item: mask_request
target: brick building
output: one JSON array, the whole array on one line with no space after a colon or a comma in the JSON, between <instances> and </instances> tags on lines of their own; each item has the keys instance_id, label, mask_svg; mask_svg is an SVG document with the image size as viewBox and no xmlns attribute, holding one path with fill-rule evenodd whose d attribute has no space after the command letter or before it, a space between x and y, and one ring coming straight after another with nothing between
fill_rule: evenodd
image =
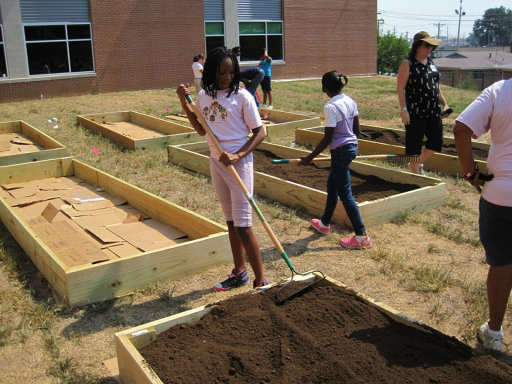
<instances>
[{"instance_id":1,"label":"brick building","mask_svg":"<svg viewBox=\"0 0 512 384\"><path fill-rule=\"evenodd\" d=\"M43 94L45 98L85 94L174 87L180 83L192 80L191 64L194 56L218 45L241 46L241 66L257 64L255 51L265 45L274 60L272 74L274 79L319 77L326 71L335 69L347 74L372 74L376 72L376 0L348 0L344 1L318 0L194 0L183 1L162 0L0 0L0 103L38 98Z\"/></svg>"}]
</instances>

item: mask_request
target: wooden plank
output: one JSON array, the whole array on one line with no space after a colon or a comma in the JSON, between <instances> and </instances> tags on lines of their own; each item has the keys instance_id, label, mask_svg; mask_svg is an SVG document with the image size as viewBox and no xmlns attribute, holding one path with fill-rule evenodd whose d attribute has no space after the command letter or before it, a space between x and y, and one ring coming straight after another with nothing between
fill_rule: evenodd
<instances>
[{"instance_id":1,"label":"wooden plank","mask_svg":"<svg viewBox=\"0 0 512 384\"><path fill-rule=\"evenodd\" d=\"M195 130L189 126L179 124L163 119L151 116L134 111L130 111L130 121L143 126L154 129L163 133L167 135L171 135L179 133L188 133L195 132Z\"/></svg>"},{"instance_id":2,"label":"wooden plank","mask_svg":"<svg viewBox=\"0 0 512 384\"><path fill-rule=\"evenodd\" d=\"M0 134L14 133L21 132L21 122L19 121L8 121L6 122L0 122Z\"/></svg>"},{"instance_id":3,"label":"wooden plank","mask_svg":"<svg viewBox=\"0 0 512 384\"><path fill-rule=\"evenodd\" d=\"M41 273L45 276L51 286L65 302L67 297L67 287L66 268L65 264L58 259L50 248L43 243L38 241L35 233L16 213L5 201L4 199L0 197L0 218L13 237L18 243Z\"/></svg>"},{"instance_id":4,"label":"wooden plank","mask_svg":"<svg viewBox=\"0 0 512 384\"><path fill-rule=\"evenodd\" d=\"M23 121L20 121L21 132L27 136L46 149L50 149L65 148L65 146L60 143L46 134Z\"/></svg>"},{"instance_id":5,"label":"wooden plank","mask_svg":"<svg viewBox=\"0 0 512 384\"><path fill-rule=\"evenodd\" d=\"M322 124L320 117L306 115L276 110L273 109L259 108L259 112L261 117L272 122L272 124L266 126L267 139L271 139L288 135L293 135L296 129L303 128L314 127Z\"/></svg>"}]
</instances>

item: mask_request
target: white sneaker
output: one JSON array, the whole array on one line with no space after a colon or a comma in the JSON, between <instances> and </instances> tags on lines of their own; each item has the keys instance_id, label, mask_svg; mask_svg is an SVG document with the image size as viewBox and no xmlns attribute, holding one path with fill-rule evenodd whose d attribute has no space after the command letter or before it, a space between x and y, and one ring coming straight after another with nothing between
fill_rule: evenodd
<instances>
[{"instance_id":1,"label":"white sneaker","mask_svg":"<svg viewBox=\"0 0 512 384\"><path fill-rule=\"evenodd\" d=\"M424 166L425 165L421 164L420 163L419 168L418 174L421 175L425 176L426 174L424 170Z\"/></svg>"},{"instance_id":2,"label":"white sneaker","mask_svg":"<svg viewBox=\"0 0 512 384\"><path fill-rule=\"evenodd\" d=\"M262 109L263 108L267 108L267 105L265 104L261 104Z\"/></svg>"},{"instance_id":3,"label":"white sneaker","mask_svg":"<svg viewBox=\"0 0 512 384\"><path fill-rule=\"evenodd\" d=\"M272 110L274 108L272 107L274 106L271 105L267 106L267 108L268 109Z\"/></svg>"},{"instance_id":4,"label":"white sneaker","mask_svg":"<svg viewBox=\"0 0 512 384\"><path fill-rule=\"evenodd\" d=\"M489 329L488 322L485 322L480 328L477 334L477 339L480 345L484 350L489 351L493 351L500 352L502 351L503 335L502 329L498 332L493 331Z\"/></svg>"}]
</instances>

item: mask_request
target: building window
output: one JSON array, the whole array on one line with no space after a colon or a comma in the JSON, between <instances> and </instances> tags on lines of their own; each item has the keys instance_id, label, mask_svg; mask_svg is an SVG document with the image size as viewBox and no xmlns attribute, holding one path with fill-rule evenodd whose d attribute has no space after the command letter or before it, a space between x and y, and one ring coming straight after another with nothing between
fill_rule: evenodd
<instances>
[{"instance_id":1,"label":"building window","mask_svg":"<svg viewBox=\"0 0 512 384\"><path fill-rule=\"evenodd\" d=\"M0 26L0 77L7 77L7 69L5 53L3 35L3 29L1 24Z\"/></svg>"},{"instance_id":2,"label":"building window","mask_svg":"<svg viewBox=\"0 0 512 384\"><path fill-rule=\"evenodd\" d=\"M24 25L25 38L28 61L29 74L34 75L64 73L89 72L94 71L91 30L91 26L88 24L68 24L46 25Z\"/></svg>"},{"instance_id":3,"label":"building window","mask_svg":"<svg viewBox=\"0 0 512 384\"><path fill-rule=\"evenodd\" d=\"M220 46L221 47L225 45L224 40L225 42L224 36L225 32L224 31L224 21L218 21L212 22L208 21L210 22L205 22L206 46L206 53L210 52L212 49Z\"/></svg>"},{"instance_id":4,"label":"building window","mask_svg":"<svg viewBox=\"0 0 512 384\"><path fill-rule=\"evenodd\" d=\"M484 76L483 72L479 71L475 71L474 73L473 71L473 79L476 80L483 80Z\"/></svg>"},{"instance_id":5,"label":"building window","mask_svg":"<svg viewBox=\"0 0 512 384\"><path fill-rule=\"evenodd\" d=\"M269 55L275 60L283 60L283 29L282 22L270 21L245 21L243 22L239 22L239 39L241 50L240 61L250 61L259 60L259 50L263 47L267 48Z\"/></svg>"}]
</instances>

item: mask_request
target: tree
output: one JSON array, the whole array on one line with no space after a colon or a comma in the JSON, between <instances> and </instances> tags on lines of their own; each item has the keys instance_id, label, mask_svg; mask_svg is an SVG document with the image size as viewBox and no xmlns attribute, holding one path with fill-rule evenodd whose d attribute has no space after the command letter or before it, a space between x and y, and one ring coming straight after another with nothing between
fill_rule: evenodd
<instances>
[{"instance_id":1,"label":"tree","mask_svg":"<svg viewBox=\"0 0 512 384\"><path fill-rule=\"evenodd\" d=\"M398 37L392 34L388 31L386 35L382 35L378 32L377 49L377 69L379 73L396 73L401 63L407 56L410 46L409 42L402 36Z\"/></svg>"},{"instance_id":2,"label":"tree","mask_svg":"<svg viewBox=\"0 0 512 384\"><path fill-rule=\"evenodd\" d=\"M474 24L473 31L476 38L481 46L494 45L502 46L511 44L512 36L512 10L501 6L502 7L487 9L485 12L482 19L477 19Z\"/></svg>"}]
</instances>

